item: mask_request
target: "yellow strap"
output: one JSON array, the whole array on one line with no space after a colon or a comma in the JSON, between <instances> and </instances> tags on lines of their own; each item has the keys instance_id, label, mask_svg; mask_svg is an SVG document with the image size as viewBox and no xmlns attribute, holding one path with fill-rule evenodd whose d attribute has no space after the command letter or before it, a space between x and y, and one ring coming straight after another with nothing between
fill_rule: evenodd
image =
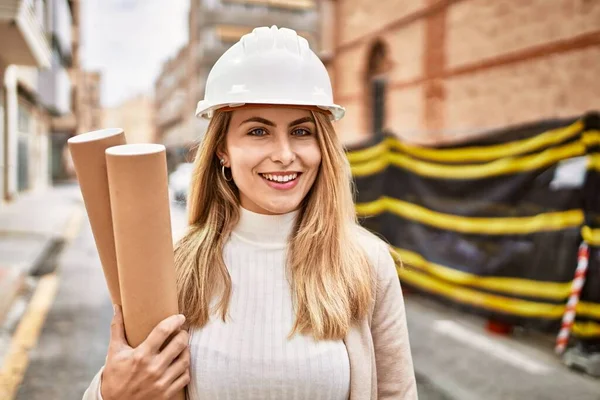
<instances>
[{"instance_id":1,"label":"yellow strap","mask_svg":"<svg viewBox=\"0 0 600 400\"><path fill-rule=\"evenodd\" d=\"M512 157L560 143L578 135L584 128L584 123L580 120L568 126L548 131L530 138L497 145L481 146L475 146L445 149L426 147L409 144L395 137L388 138L383 142L373 147L367 149L348 152L348 157L351 163L365 162L379 155L378 151L370 150L375 148L388 150L393 149L414 157L439 162L479 162L495 160L501 158ZM600 142L600 132L591 130L582 133L582 142L589 146Z\"/></svg>"},{"instance_id":2,"label":"yellow strap","mask_svg":"<svg viewBox=\"0 0 600 400\"><path fill-rule=\"evenodd\" d=\"M518 158L504 158L479 165L443 165L415 159L399 153L387 152L372 161L359 164L353 164L351 167L353 175L359 177L372 175L382 171L390 164L422 176L445 179L476 179L514 173L542 168L552 165L562 160L586 154L586 147L582 142L578 141L558 147L548 149L540 153L525 156Z\"/></svg>"},{"instance_id":3,"label":"yellow strap","mask_svg":"<svg viewBox=\"0 0 600 400\"><path fill-rule=\"evenodd\" d=\"M456 285L467 286L490 290L515 296L524 297L531 297L561 301L566 299L569 295L571 286L571 282L561 283L531 280L518 278L481 276L461 271L429 261L419 254L406 250L395 248L400 260L410 266L409 268L417 269L438 278Z\"/></svg>"},{"instance_id":4,"label":"yellow strap","mask_svg":"<svg viewBox=\"0 0 600 400\"><path fill-rule=\"evenodd\" d=\"M581 231L582 236L585 241L586 242L590 245L595 246L600 246L600 229L592 229L591 227L585 226L584 226Z\"/></svg>"},{"instance_id":5,"label":"yellow strap","mask_svg":"<svg viewBox=\"0 0 600 400\"><path fill-rule=\"evenodd\" d=\"M582 338L589 338L596 337L600 338L600 324L590 321L584 322L575 322L572 331L573 335Z\"/></svg>"},{"instance_id":6,"label":"yellow strap","mask_svg":"<svg viewBox=\"0 0 600 400\"><path fill-rule=\"evenodd\" d=\"M544 213L527 217L506 217L490 218L466 217L436 212L415 204L384 196L372 202L356 204L356 211L361 216L371 216L378 215L384 212L390 212L403 218L446 230L465 233L497 235L520 234L529 234L534 232L556 230L581 226L584 221L583 211L578 209L556 212Z\"/></svg>"},{"instance_id":7,"label":"yellow strap","mask_svg":"<svg viewBox=\"0 0 600 400\"><path fill-rule=\"evenodd\" d=\"M401 280L420 288L428 292L448 298L460 303L494 311L523 317L536 318L557 319L562 317L565 309L564 303L559 305L518 299L486 293L470 288L461 287L435 278L408 267L398 267L398 274ZM600 304L584 302L579 302L576 308L576 314L581 317L600 318Z\"/></svg>"}]
</instances>

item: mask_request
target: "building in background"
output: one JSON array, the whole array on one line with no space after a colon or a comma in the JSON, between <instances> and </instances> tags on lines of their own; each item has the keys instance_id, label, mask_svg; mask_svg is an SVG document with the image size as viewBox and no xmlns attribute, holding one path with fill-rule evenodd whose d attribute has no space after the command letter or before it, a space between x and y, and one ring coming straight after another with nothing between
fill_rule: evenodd
<instances>
[{"instance_id":1,"label":"building in background","mask_svg":"<svg viewBox=\"0 0 600 400\"><path fill-rule=\"evenodd\" d=\"M49 123L45 110L40 106L37 92L38 80L37 68L50 68L52 54L47 32L47 4L41 0L0 0L0 66L0 140L0 203L14 199L18 192L40 185L45 185L48 180L46 175L47 165L43 148L47 148Z\"/></svg>"},{"instance_id":2,"label":"building in background","mask_svg":"<svg viewBox=\"0 0 600 400\"><path fill-rule=\"evenodd\" d=\"M79 47L79 17L78 13L79 1L56 0L46 0L47 10L47 31L51 46L52 56L50 68L39 70L39 84L38 89L40 105L46 110L50 118L50 151L46 150L46 154L50 154L51 177L55 181L69 178L69 173L65 165L64 150L68 139L77 133L77 120L74 100L77 94L78 88L77 80L80 67L78 55L74 50Z\"/></svg>"},{"instance_id":3,"label":"building in background","mask_svg":"<svg viewBox=\"0 0 600 400\"><path fill-rule=\"evenodd\" d=\"M128 144L143 143L154 143L156 139L154 121L154 102L153 98L147 95L137 95L114 107L104 109L103 120L103 128L121 128L124 130Z\"/></svg>"},{"instance_id":4,"label":"building in background","mask_svg":"<svg viewBox=\"0 0 600 400\"><path fill-rule=\"evenodd\" d=\"M420 0L320 0L323 55L333 80L335 101L347 108L347 116L336 125L345 142L358 142L386 129L411 141L434 143L461 140L484 129L551 118L577 116L588 110L598 109L600 102L600 80L596 77L600 60L600 2L580 0L528 1L511 0L501 1L454 0L444 1Z\"/></svg>"},{"instance_id":5,"label":"building in background","mask_svg":"<svg viewBox=\"0 0 600 400\"><path fill-rule=\"evenodd\" d=\"M161 72L155 83L154 93L155 99L155 106L154 121L157 139L167 147L168 163L169 171L173 170L174 166L186 159L188 149L192 147L197 134L193 126L195 121L186 114L189 110L189 102L193 101L190 94L189 83L191 78L190 65L188 58L189 45L186 45L171 59L164 64Z\"/></svg>"},{"instance_id":6,"label":"building in background","mask_svg":"<svg viewBox=\"0 0 600 400\"><path fill-rule=\"evenodd\" d=\"M79 79L80 89L77 95L76 107L78 112L78 134L84 133L104 128L103 117L103 111L101 103L101 73L96 71L82 71L79 71Z\"/></svg>"},{"instance_id":7,"label":"building in background","mask_svg":"<svg viewBox=\"0 0 600 400\"><path fill-rule=\"evenodd\" d=\"M170 156L170 166L190 158L188 151L197 144L206 129L207 123L194 117L195 108L198 101L203 98L206 79L210 70L219 57L245 34L250 32L254 27L275 25L296 30L308 40L313 48L319 49L319 22L315 0L191 0L189 15L189 43L174 58L166 62L155 85L158 140L166 145Z\"/></svg>"}]
</instances>

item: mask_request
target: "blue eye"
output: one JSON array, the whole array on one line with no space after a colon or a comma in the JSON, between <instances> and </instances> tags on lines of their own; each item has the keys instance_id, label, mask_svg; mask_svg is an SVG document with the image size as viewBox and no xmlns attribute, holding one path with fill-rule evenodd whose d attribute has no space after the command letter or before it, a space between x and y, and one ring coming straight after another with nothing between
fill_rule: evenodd
<instances>
[{"instance_id":1,"label":"blue eye","mask_svg":"<svg viewBox=\"0 0 600 400\"><path fill-rule=\"evenodd\" d=\"M251 130L249 133L249 135L260 137L266 135L266 130L262 128L258 128Z\"/></svg>"},{"instance_id":2,"label":"blue eye","mask_svg":"<svg viewBox=\"0 0 600 400\"><path fill-rule=\"evenodd\" d=\"M293 133L296 136L307 136L311 135L311 132L309 130L301 128L300 128L293 130L292 134Z\"/></svg>"}]
</instances>

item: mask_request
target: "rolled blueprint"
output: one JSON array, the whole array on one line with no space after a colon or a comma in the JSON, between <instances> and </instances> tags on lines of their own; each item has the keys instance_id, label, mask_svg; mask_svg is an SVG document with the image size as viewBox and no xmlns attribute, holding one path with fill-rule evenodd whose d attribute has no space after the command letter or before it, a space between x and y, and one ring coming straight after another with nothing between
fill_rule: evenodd
<instances>
[{"instance_id":1,"label":"rolled blueprint","mask_svg":"<svg viewBox=\"0 0 600 400\"><path fill-rule=\"evenodd\" d=\"M126 335L130 345L136 347L143 342L154 327L164 318L178 313L178 308L167 178L166 152L164 145L152 144L129 144L106 149L107 169L120 283Z\"/></svg>"},{"instance_id":2,"label":"rolled blueprint","mask_svg":"<svg viewBox=\"0 0 600 400\"><path fill-rule=\"evenodd\" d=\"M75 170L88 216L112 302L120 305L121 301L111 210L107 173L106 159L105 152L107 148L125 144L126 140L123 130L118 128L94 131L86 133L68 139L68 146L72 157Z\"/></svg>"}]
</instances>

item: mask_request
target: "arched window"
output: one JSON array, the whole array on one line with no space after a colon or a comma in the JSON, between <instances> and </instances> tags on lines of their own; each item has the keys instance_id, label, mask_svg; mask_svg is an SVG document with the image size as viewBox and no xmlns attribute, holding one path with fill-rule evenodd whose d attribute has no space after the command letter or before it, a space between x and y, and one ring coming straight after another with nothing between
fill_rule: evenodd
<instances>
[{"instance_id":1,"label":"arched window","mask_svg":"<svg viewBox=\"0 0 600 400\"><path fill-rule=\"evenodd\" d=\"M369 53L367 64L365 80L366 117L367 127L374 136L381 136L384 128L385 120L385 103L387 84L387 73L390 68L390 62L387 47L382 41L378 41L373 44Z\"/></svg>"}]
</instances>

